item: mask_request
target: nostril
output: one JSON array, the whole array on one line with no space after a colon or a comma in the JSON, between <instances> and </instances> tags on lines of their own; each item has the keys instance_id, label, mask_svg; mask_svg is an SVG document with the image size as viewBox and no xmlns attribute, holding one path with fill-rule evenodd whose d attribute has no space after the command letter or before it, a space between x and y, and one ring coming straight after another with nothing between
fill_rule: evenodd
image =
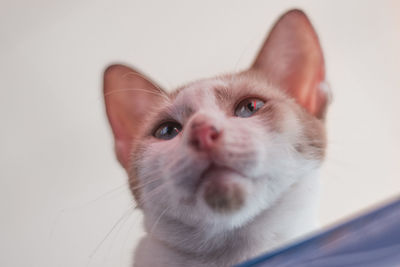
<instances>
[{"instance_id":1,"label":"nostril","mask_svg":"<svg viewBox=\"0 0 400 267\"><path fill-rule=\"evenodd\" d=\"M209 129L211 130L210 136L211 140L216 141L218 139L219 135L219 134L218 130L214 127L213 126Z\"/></svg>"}]
</instances>

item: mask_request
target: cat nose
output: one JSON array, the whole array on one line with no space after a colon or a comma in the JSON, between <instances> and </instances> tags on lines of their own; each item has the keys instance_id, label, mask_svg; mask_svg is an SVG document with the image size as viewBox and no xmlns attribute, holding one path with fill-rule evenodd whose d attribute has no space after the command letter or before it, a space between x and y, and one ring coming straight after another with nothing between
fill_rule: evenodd
<instances>
[{"instance_id":1,"label":"cat nose","mask_svg":"<svg viewBox=\"0 0 400 267\"><path fill-rule=\"evenodd\" d=\"M220 136L220 132L215 126L208 122L203 119L205 118L201 118L193 121L190 127L190 144L195 150L200 151L205 151L209 150L214 147L218 140Z\"/></svg>"}]
</instances>

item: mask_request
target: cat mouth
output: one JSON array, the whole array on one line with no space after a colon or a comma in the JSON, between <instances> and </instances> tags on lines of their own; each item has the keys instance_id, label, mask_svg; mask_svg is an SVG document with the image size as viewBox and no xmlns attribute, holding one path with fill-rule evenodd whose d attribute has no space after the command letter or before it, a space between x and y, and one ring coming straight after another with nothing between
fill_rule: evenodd
<instances>
[{"instance_id":1,"label":"cat mouth","mask_svg":"<svg viewBox=\"0 0 400 267\"><path fill-rule=\"evenodd\" d=\"M207 206L217 213L231 213L241 208L245 201L246 194L244 177L238 172L228 167L211 164L201 175L198 187Z\"/></svg>"},{"instance_id":2,"label":"cat mouth","mask_svg":"<svg viewBox=\"0 0 400 267\"><path fill-rule=\"evenodd\" d=\"M204 182L210 179L222 179L218 177L222 176L221 175L231 173L239 174L240 176L244 176L241 174L229 167L224 166L220 166L213 163L212 163L202 172L200 177L198 186L199 186Z\"/></svg>"}]
</instances>

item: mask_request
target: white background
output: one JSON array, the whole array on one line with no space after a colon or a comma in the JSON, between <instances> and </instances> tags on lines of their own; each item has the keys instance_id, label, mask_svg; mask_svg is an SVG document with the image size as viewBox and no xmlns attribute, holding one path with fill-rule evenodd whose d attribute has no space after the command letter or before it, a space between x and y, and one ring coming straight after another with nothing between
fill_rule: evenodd
<instances>
[{"instance_id":1,"label":"white background","mask_svg":"<svg viewBox=\"0 0 400 267\"><path fill-rule=\"evenodd\" d=\"M0 214L0 266L129 266L134 246L142 232L140 212L131 210L132 201L126 186L125 174L114 158L111 135L105 116L101 91L101 76L105 65L114 62L124 62L138 67L168 89L193 79L244 68L250 63L274 21L290 7L300 7L306 11L318 31L326 57L328 77L334 93L334 100L328 115L329 151L322 178L324 189L319 217L324 225L340 220L369 206L392 197L400 192L400 72L400 1L388 1L319 1L232 1L100 1L0 0Z\"/></svg>"}]
</instances>

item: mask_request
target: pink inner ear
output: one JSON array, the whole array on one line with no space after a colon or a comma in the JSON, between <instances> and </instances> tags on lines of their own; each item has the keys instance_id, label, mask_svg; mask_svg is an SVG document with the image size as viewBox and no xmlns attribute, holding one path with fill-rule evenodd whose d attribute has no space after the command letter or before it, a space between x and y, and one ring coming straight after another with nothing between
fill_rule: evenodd
<instances>
[{"instance_id":1,"label":"pink inner ear","mask_svg":"<svg viewBox=\"0 0 400 267\"><path fill-rule=\"evenodd\" d=\"M104 93L107 115L113 131L115 142L115 148L118 159L126 170L129 166L129 159L134 139L136 138L143 126L144 119L149 112L152 106L164 99L166 95L161 89L148 79L136 71L128 67L121 65L112 65L105 70L104 77Z\"/></svg>"},{"instance_id":2,"label":"pink inner ear","mask_svg":"<svg viewBox=\"0 0 400 267\"><path fill-rule=\"evenodd\" d=\"M310 22L303 12L298 10L292 10L283 15L274 26L263 46L252 67L252 69L263 72L267 77L271 83L289 93L301 105L310 113L319 118L323 117L327 99L324 91L320 90L320 83L325 80L324 61L322 51L316 34Z\"/></svg>"}]
</instances>

